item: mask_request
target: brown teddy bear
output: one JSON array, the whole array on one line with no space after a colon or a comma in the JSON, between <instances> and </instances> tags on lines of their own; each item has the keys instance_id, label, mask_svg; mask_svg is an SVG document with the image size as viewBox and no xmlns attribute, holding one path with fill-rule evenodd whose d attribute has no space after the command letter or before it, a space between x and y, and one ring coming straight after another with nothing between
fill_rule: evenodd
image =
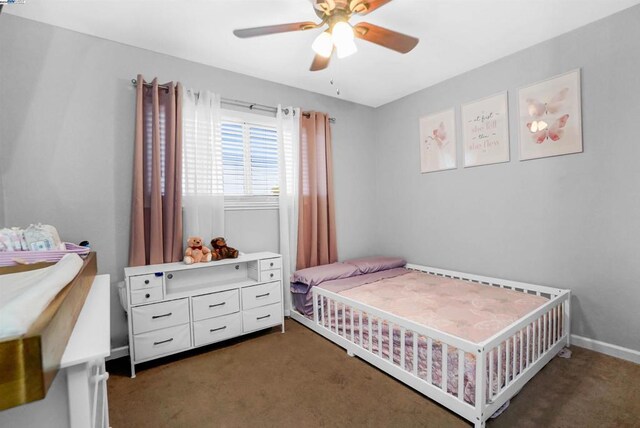
<instances>
[{"instance_id":1,"label":"brown teddy bear","mask_svg":"<svg viewBox=\"0 0 640 428\"><path fill-rule=\"evenodd\" d=\"M189 237L187 241L187 248L185 252L184 259L184 263L189 265L193 263L204 262L210 262L214 256L211 250L203 244L203 239L199 237Z\"/></svg>"},{"instance_id":2,"label":"brown teddy bear","mask_svg":"<svg viewBox=\"0 0 640 428\"><path fill-rule=\"evenodd\" d=\"M228 258L237 258L239 253L238 250L227 246L226 241L224 237L217 237L212 240L211 243L213 249L213 253L218 256L216 260Z\"/></svg>"}]
</instances>

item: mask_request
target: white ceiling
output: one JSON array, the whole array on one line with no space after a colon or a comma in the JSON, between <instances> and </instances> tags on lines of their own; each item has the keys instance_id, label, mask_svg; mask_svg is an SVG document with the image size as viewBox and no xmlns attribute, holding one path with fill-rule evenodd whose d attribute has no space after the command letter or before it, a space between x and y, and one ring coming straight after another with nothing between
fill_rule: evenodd
<instances>
[{"instance_id":1,"label":"white ceiling","mask_svg":"<svg viewBox=\"0 0 640 428\"><path fill-rule=\"evenodd\" d=\"M27 4L6 6L3 12L47 23L92 35L331 96L336 96L336 88L340 88L340 98L376 107L609 15L638 3L640 0L396 0L365 17L353 17L351 23L366 21L418 37L422 40L411 53L403 55L360 40L356 41L360 52L341 61L334 57L328 69L318 72L308 72L313 55L310 45L320 30L281 34L251 39L239 39L232 35L232 29L317 19L309 0L27 0Z\"/></svg>"}]
</instances>

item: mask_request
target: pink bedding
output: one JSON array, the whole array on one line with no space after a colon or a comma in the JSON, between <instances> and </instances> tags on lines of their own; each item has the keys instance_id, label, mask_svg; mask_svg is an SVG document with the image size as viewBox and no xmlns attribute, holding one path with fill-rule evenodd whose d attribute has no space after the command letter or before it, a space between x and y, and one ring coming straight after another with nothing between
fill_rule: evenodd
<instances>
[{"instance_id":1,"label":"pink bedding","mask_svg":"<svg viewBox=\"0 0 640 428\"><path fill-rule=\"evenodd\" d=\"M328 282L320 286L357 301L473 342L480 342L494 335L523 316L547 302L546 298L514 291L411 271L405 270L388 277L360 284L355 281L344 280ZM323 310L324 325L351 341L389 360L390 352L389 327L382 323L381 332L376 319L372 317L371 347L369 347L368 314L362 314L362 328L359 324L360 313L355 310L353 332L350 323L351 316L349 307L343 315L343 308L332 306ZM428 371L428 340L421 336L417 338L417 376L442 388L442 344L436 340L432 342L432 363L431 380ZM405 336L405 361L401 362L401 333L397 326L393 329L392 362L412 373L414 364L413 349L414 336L409 331ZM475 354L464 353L464 401L473 405L475 401ZM458 395L458 350L449 345L447 355L447 392ZM529 345L525 342L520 355L520 341L504 343L501 349L501 360L507 362L506 346L517 351L509 354L509 367L516 366L518 374L520 365L526 366L525 358ZM498 361L496 353L491 369L487 361L487 371L493 371L493 390L497 391L504 383L505 371L503 363L500 386L498 382ZM337 324L335 314L336 308L338 313ZM360 337L362 331L362 344Z\"/></svg>"},{"instance_id":2,"label":"pink bedding","mask_svg":"<svg viewBox=\"0 0 640 428\"><path fill-rule=\"evenodd\" d=\"M338 294L419 323L476 343L482 342L500 331L528 313L548 302L544 297L448 278L431 275L421 272L410 271L403 275L379 280L375 282L338 292Z\"/></svg>"}]
</instances>

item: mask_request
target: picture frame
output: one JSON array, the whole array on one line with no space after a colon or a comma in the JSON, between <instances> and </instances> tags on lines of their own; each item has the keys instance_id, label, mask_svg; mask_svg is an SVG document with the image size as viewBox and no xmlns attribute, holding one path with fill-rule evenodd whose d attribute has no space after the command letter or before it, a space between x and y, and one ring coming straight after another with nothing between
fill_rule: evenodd
<instances>
[{"instance_id":1,"label":"picture frame","mask_svg":"<svg viewBox=\"0 0 640 428\"><path fill-rule=\"evenodd\" d=\"M420 129L420 149L421 173L425 173L455 169L457 168L456 120L455 109L451 108L440 112L426 115L421 117L419 121Z\"/></svg>"},{"instance_id":2,"label":"picture frame","mask_svg":"<svg viewBox=\"0 0 640 428\"><path fill-rule=\"evenodd\" d=\"M583 151L581 103L581 92L580 69L576 69L518 89L519 131L520 161L584 152Z\"/></svg>"},{"instance_id":3,"label":"picture frame","mask_svg":"<svg viewBox=\"0 0 640 428\"><path fill-rule=\"evenodd\" d=\"M464 104L461 108L463 139L464 168L470 167L509 162L510 160L509 116L508 105L508 95L506 91Z\"/></svg>"}]
</instances>

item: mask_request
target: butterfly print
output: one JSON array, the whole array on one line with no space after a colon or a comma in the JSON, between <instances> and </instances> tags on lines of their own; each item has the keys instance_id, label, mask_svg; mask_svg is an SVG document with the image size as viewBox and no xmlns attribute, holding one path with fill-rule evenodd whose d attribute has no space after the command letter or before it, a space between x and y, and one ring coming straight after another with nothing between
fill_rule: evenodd
<instances>
[{"instance_id":1,"label":"butterfly print","mask_svg":"<svg viewBox=\"0 0 640 428\"><path fill-rule=\"evenodd\" d=\"M439 149L444 148L448 143L447 135L445 126L443 122L441 122L438 128L434 129L432 132L432 136L428 136L427 139L428 141L431 140L435 141Z\"/></svg>"},{"instance_id":2,"label":"butterfly print","mask_svg":"<svg viewBox=\"0 0 640 428\"><path fill-rule=\"evenodd\" d=\"M543 120L540 120L527 123L527 127L530 131L534 139L537 144L542 144L548 139L554 141L558 141L562 136L564 128L569 118L567 113L556 120L549 126L547 122Z\"/></svg>"},{"instance_id":3,"label":"butterfly print","mask_svg":"<svg viewBox=\"0 0 640 428\"><path fill-rule=\"evenodd\" d=\"M538 100L529 98L525 101L528 105L528 110L530 117L535 118L539 118L545 115L558 113L562 106L570 89L564 88L556 94L549 102L545 103Z\"/></svg>"}]
</instances>

